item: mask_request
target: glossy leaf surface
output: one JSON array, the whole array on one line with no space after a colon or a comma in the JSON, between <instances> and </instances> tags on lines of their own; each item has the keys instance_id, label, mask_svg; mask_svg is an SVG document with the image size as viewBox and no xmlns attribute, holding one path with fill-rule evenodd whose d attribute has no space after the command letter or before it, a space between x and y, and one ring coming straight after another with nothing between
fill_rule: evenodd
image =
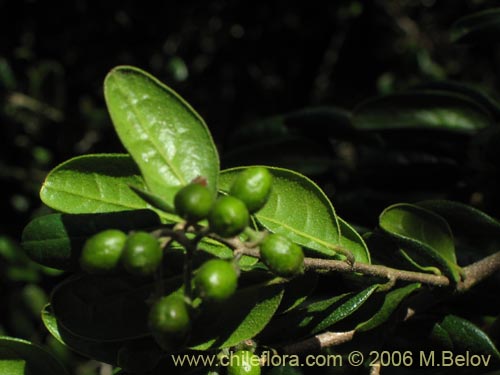
<instances>
[{"instance_id":1,"label":"glossy leaf surface","mask_svg":"<svg viewBox=\"0 0 500 375\"><path fill-rule=\"evenodd\" d=\"M338 216L341 234L341 245L348 250L353 254L356 262L371 264L370 254L367 246L365 242L359 233L349 224L344 220Z\"/></svg>"},{"instance_id":2,"label":"glossy leaf surface","mask_svg":"<svg viewBox=\"0 0 500 375\"><path fill-rule=\"evenodd\" d=\"M121 154L97 154L75 157L61 164L52 170L46 178L40 193L40 197L45 204L56 210L67 213L90 213L120 211L134 209L142 209L147 208L147 204L130 189L129 184L143 189L144 182L136 165L130 156Z\"/></svg>"},{"instance_id":3,"label":"glossy leaf surface","mask_svg":"<svg viewBox=\"0 0 500 375\"><path fill-rule=\"evenodd\" d=\"M476 131L491 125L490 115L483 107L463 96L455 94L437 91L414 91L374 98L359 105L355 110L353 116L353 123L356 128L362 130L420 129L428 129L443 130L460 133L475 133Z\"/></svg>"},{"instance_id":4,"label":"glossy leaf surface","mask_svg":"<svg viewBox=\"0 0 500 375\"><path fill-rule=\"evenodd\" d=\"M267 325L278 308L283 295L283 285L275 285L259 286L243 288L237 291L231 298L216 306L206 306L206 310L201 315L193 328L196 333L189 344L190 348L198 350L205 350L211 348L223 348L233 346L243 341L254 337Z\"/></svg>"},{"instance_id":5,"label":"glossy leaf surface","mask_svg":"<svg viewBox=\"0 0 500 375\"><path fill-rule=\"evenodd\" d=\"M325 256L334 256L340 245L340 232L338 220L330 201L319 187L307 177L293 171L279 168L268 167L274 177L272 191L266 205L255 215L260 224L272 232L281 234L286 236L291 240L311 250L315 253ZM234 168L222 172L220 178L220 189L227 192L233 180L238 173L244 169Z\"/></svg>"},{"instance_id":6,"label":"glossy leaf surface","mask_svg":"<svg viewBox=\"0 0 500 375\"><path fill-rule=\"evenodd\" d=\"M448 315L441 321L435 325L446 332L453 346L454 351L469 351L475 354L491 355L491 361L498 364L500 361L500 353L489 337L478 327L469 321L460 317L453 315Z\"/></svg>"},{"instance_id":7,"label":"glossy leaf surface","mask_svg":"<svg viewBox=\"0 0 500 375\"><path fill-rule=\"evenodd\" d=\"M416 290L420 288L421 284L417 283L413 283L401 288L395 289L390 291L385 295L384 300L381 306L377 312L370 318L368 320L361 323L356 327L356 331L359 332L367 331L376 328L390 319L392 314L398 307L404 299Z\"/></svg>"},{"instance_id":8,"label":"glossy leaf surface","mask_svg":"<svg viewBox=\"0 0 500 375\"><path fill-rule=\"evenodd\" d=\"M69 375L65 369L50 353L26 340L4 336L0 336L0 373L7 375L24 375L28 374L45 375Z\"/></svg>"},{"instance_id":9,"label":"glossy leaf surface","mask_svg":"<svg viewBox=\"0 0 500 375\"><path fill-rule=\"evenodd\" d=\"M347 293L315 302L310 303L303 307L298 308L287 313L277 317L263 334L265 339L271 340L273 342L286 341L292 339L297 339L311 334L315 334L329 329L337 323L345 319L351 315L363 305L375 291L379 285L376 284L356 293Z\"/></svg>"},{"instance_id":10,"label":"glossy leaf surface","mask_svg":"<svg viewBox=\"0 0 500 375\"><path fill-rule=\"evenodd\" d=\"M440 269L448 276L451 276L453 280L459 281L459 268L456 263L455 249L453 237L450 229L446 221L438 215L432 212L415 205L405 204L396 204L385 209L379 217L379 224L382 230L386 232L408 255L418 257L417 263L423 266L433 265L438 264ZM422 259L427 261L431 264L423 264Z\"/></svg>"},{"instance_id":11,"label":"glossy leaf surface","mask_svg":"<svg viewBox=\"0 0 500 375\"><path fill-rule=\"evenodd\" d=\"M435 81L419 86L422 89L438 90L458 94L464 96L482 106L496 118L500 117L500 104L486 91L479 86L471 85L456 81L451 81L448 80L444 81Z\"/></svg>"},{"instance_id":12,"label":"glossy leaf surface","mask_svg":"<svg viewBox=\"0 0 500 375\"><path fill-rule=\"evenodd\" d=\"M202 118L175 92L147 73L133 67L121 66L112 70L105 79L104 89L107 106L116 130L120 139L139 167L150 191L166 200L170 205L177 190L199 176L207 179L209 188L215 192L219 168L218 155L210 134Z\"/></svg>"},{"instance_id":13,"label":"glossy leaf surface","mask_svg":"<svg viewBox=\"0 0 500 375\"><path fill-rule=\"evenodd\" d=\"M447 222L451 225L452 229L456 229L456 233L459 234L465 233L473 235L498 236L500 235L500 222L494 218L480 210L468 205L458 202L446 200L429 200L418 202L418 205L434 212L445 218Z\"/></svg>"}]
</instances>

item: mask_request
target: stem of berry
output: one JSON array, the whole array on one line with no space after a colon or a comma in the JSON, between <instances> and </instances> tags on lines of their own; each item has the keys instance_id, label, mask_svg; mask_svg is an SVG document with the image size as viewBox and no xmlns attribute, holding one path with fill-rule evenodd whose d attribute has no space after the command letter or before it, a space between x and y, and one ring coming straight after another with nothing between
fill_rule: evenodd
<instances>
[{"instance_id":1,"label":"stem of berry","mask_svg":"<svg viewBox=\"0 0 500 375\"><path fill-rule=\"evenodd\" d=\"M188 229L188 224L184 222L184 224L176 226L175 231L175 235L176 239L180 244L184 246L186 251L183 268L183 274L184 294L186 299L191 303L193 298L191 281L192 275L192 260L193 254L196 249L197 243L200 240L191 240L186 236L186 232Z\"/></svg>"}]
</instances>

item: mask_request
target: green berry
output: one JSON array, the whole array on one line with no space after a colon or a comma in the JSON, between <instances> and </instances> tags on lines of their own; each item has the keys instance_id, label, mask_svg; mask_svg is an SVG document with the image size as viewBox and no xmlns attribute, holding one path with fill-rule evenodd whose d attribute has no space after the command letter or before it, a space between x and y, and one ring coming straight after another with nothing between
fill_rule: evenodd
<instances>
[{"instance_id":1,"label":"green berry","mask_svg":"<svg viewBox=\"0 0 500 375\"><path fill-rule=\"evenodd\" d=\"M178 215L187 220L193 222L197 222L207 217L211 209L214 202L214 198L212 192L206 187L198 183L192 183L179 190L175 196L174 201L175 208Z\"/></svg>"},{"instance_id":2,"label":"green berry","mask_svg":"<svg viewBox=\"0 0 500 375\"><path fill-rule=\"evenodd\" d=\"M97 274L101 274L108 273L115 270L118 266L123 251L127 236L124 232L114 229L108 229L94 235L87 240L83 247L80 259L81 268L88 273Z\"/></svg>"},{"instance_id":3,"label":"green berry","mask_svg":"<svg viewBox=\"0 0 500 375\"><path fill-rule=\"evenodd\" d=\"M212 231L223 237L232 237L239 234L248 226L249 220L249 213L245 204L240 200L231 196L223 196L216 201L208 217L210 227Z\"/></svg>"},{"instance_id":4,"label":"green berry","mask_svg":"<svg viewBox=\"0 0 500 375\"><path fill-rule=\"evenodd\" d=\"M232 354L230 360L227 370L228 375L260 375L261 371L259 361L259 357L251 352L247 350L239 350Z\"/></svg>"},{"instance_id":5,"label":"green berry","mask_svg":"<svg viewBox=\"0 0 500 375\"><path fill-rule=\"evenodd\" d=\"M274 274L284 277L292 277L303 271L303 265L304 255L301 247L294 243L284 236L277 234L270 234L263 240L260 246L260 252L262 260Z\"/></svg>"},{"instance_id":6,"label":"green berry","mask_svg":"<svg viewBox=\"0 0 500 375\"><path fill-rule=\"evenodd\" d=\"M239 174L234 181L230 190L230 194L244 202L250 213L256 212L262 208L268 200L271 191L272 181L272 176L268 169L263 167L250 167Z\"/></svg>"},{"instance_id":7,"label":"green berry","mask_svg":"<svg viewBox=\"0 0 500 375\"><path fill-rule=\"evenodd\" d=\"M122 257L122 261L125 269L131 274L139 276L147 276L153 274L159 265L162 259L162 250L158 239L150 234L145 232L138 231L129 236L126 242Z\"/></svg>"},{"instance_id":8,"label":"green berry","mask_svg":"<svg viewBox=\"0 0 500 375\"><path fill-rule=\"evenodd\" d=\"M150 311L149 316L149 327L154 337L160 346L169 351L185 338L191 327L191 322L189 314L189 309L182 295L178 294L172 294L161 298L155 302Z\"/></svg>"},{"instance_id":9,"label":"green berry","mask_svg":"<svg viewBox=\"0 0 500 375\"><path fill-rule=\"evenodd\" d=\"M199 269L194 278L195 289L202 299L206 300L219 302L227 299L236 291L237 285L238 275L236 270L232 264L224 260L218 259L213 259L204 263Z\"/></svg>"}]
</instances>

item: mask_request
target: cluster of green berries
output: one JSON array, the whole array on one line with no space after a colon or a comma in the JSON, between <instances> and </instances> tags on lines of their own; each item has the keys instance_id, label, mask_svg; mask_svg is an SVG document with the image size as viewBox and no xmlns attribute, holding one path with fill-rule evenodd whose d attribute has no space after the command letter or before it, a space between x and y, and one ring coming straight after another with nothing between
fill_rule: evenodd
<instances>
[{"instance_id":1,"label":"cluster of green berries","mask_svg":"<svg viewBox=\"0 0 500 375\"><path fill-rule=\"evenodd\" d=\"M140 231L135 232L129 235L120 230L114 229L109 229L98 233L88 239L83 247L80 259L81 268L85 271L91 274L108 274L117 271L121 266L128 272L133 275L140 276L149 276L153 274L161 263L163 253L158 239L152 235L146 232Z\"/></svg>"},{"instance_id":2,"label":"cluster of green berries","mask_svg":"<svg viewBox=\"0 0 500 375\"><path fill-rule=\"evenodd\" d=\"M227 194L216 199L213 193L207 188L202 179L198 179L179 190L173 199L176 212L189 226L207 219L209 232L227 238L241 234L249 225L250 215L262 209L268 200L271 192L272 176L268 169L261 167L251 167L240 173L233 182ZM154 338L161 347L167 351L177 351L186 341L192 326L192 319L195 310L192 297L198 298L204 303L216 304L228 300L237 290L239 270L234 262L220 259L213 259L204 263L192 274L192 285L195 294L188 299L180 290L154 301L149 314L149 326ZM80 260L81 268L91 274L104 274L113 272L122 267L132 275L145 276L153 274L158 268L162 260L163 250L159 239L149 233L138 231L128 235L118 229L111 229L100 232L88 239L83 248ZM271 272L282 277L292 277L303 271L304 256L301 247L280 234L269 234L260 243L260 251L261 259ZM260 366L251 366L242 357L242 365L228 367L228 374L260 374ZM237 355L249 354L238 351Z\"/></svg>"},{"instance_id":3,"label":"cluster of green berries","mask_svg":"<svg viewBox=\"0 0 500 375\"><path fill-rule=\"evenodd\" d=\"M271 191L272 181L272 176L268 169L261 167L251 167L240 173L233 182L228 195L222 196L216 200L208 188L199 183L194 182L182 188L176 195L174 201L177 214L189 222L194 223L204 219L208 219L209 227L212 232L226 238L235 236L241 233L249 224L250 215L260 210L268 200Z\"/></svg>"},{"instance_id":4,"label":"cluster of green berries","mask_svg":"<svg viewBox=\"0 0 500 375\"><path fill-rule=\"evenodd\" d=\"M150 311L149 318L149 326L153 336L161 347L168 351L177 349L181 347L191 328L191 322L194 309L189 300L186 299L182 293L175 292L157 300L153 305ZM238 272L234 265L228 261L220 259L213 259L204 263L196 272L193 280L196 296L206 303L220 303L230 298L236 292L238 277Z\"/></svg>"},{"instance_id":5,"label":"cluster of green berries","mask_svg":"<svg viewBox=\"0 0 500 375\"><path fill-rule=\"evenodd\" d=\"M272 183L272 176L268 169L261 167L251 167L241 172L234 180L229 191L229 195L223 196L215 201L210 191L200 183L191 183L180 190L175 197L174 203L177 213L189 222L196 222L208 217L209 227L211 231L223 237L230 237L240 234L248 225L250 215L260 210L266 203L270 195ZM282 235L272 234L265 238L260 247L261 256L263 261L273 273L283 277L291 277L302 271L304 255L301 248Z\"/></svg>"}]
</instances>

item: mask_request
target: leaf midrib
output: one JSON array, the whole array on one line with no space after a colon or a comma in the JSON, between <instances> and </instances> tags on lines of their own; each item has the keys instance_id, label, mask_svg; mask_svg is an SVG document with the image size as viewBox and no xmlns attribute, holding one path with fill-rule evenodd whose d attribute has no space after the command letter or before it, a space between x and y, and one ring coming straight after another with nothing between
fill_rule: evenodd
<instances>
[{"instance_id":1,"label":"leaf midrib","mask_svg":"<svg viewBox=\"0 0 500 375\"><path fill-rule=\"evenodd\" d=\"M188 184L182 175L173 164L169 158L164 153L156 141L154 137L152 137L150 131L143 124L142 116L139 113L139 112L133 104L128 104L131 110L137 119L138 123L141 128L148 136L148 140L161 157L177 179L179 180L182 185ZM123 87L121 81L125 81L121 77L117 76L115 78L117 82L117 87L124 97L128 99L127 102L130 103L130 99L126 91Z\"/></svg>"},{"instance_id":2,"label":"leaf midrib","mask_svg":"<svg viewBox=\"0 0 500 375\"><path fill-rule=\"evenodd\" d=\"M99 199L93 196L83 194L72 191L66 190L61 188L57 188L50 186L46 185L44 186L45 190L53 190L57 192L63 193L77 197L84 198L95 201L99 202L106 203L120 207L128 208L141 209L148 208L147 206L127 205L111 200L107 200Z\"/></svg>"},{"instance_id":3,"label":"leaf midrib","mask_svg":"<svg viewBox=\"0 0 500 375\"><path fill-rule=\"evenodd\" d=\"M337 245L329 243L318 238L310 235L295 228L289 225L290 224L283 223L274 219L269 218L264 215L258 215L259 219L260 218L281 226L294 232L305 238L324 246L329 249L334 251L338 251L340 249L341 245L339 244Z\"/></svg>"}]
</instances>

